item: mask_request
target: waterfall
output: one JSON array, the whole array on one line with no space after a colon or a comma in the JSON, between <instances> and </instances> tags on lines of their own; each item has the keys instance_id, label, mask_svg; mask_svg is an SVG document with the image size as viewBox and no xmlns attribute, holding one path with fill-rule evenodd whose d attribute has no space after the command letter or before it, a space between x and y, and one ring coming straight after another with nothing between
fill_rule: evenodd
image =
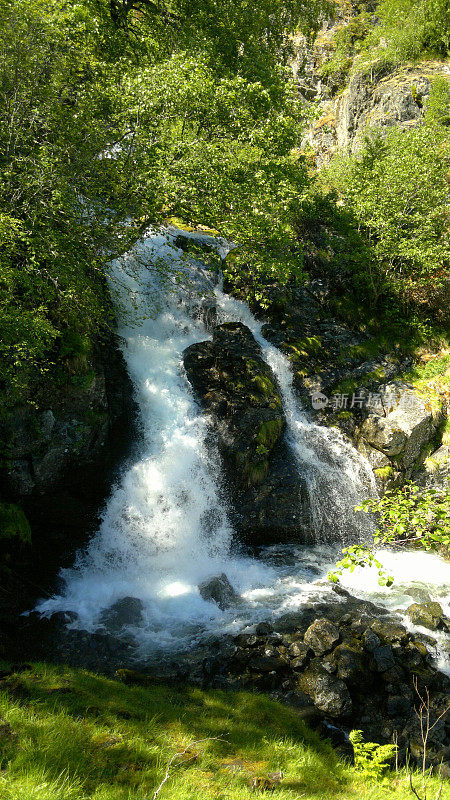
<instances>
[{"instance_id":1,"label":"waterfall","mask_svg":"<svg viewBox=\"0 0 450 800\"><path fill-rule=\"evenodd\" d=\"M354 508L363 499L377 494L373 473L367 460L360 455L351 444L346 442L338 430L316 425L308 417L294 393L292 369L286 356L264 338L261 331L263 323L257 321L246 304L216 290L220 321L240 321L250 329L261 347L263 357L276 376L281 392L288 432L288 440L295 454L298 466L306 482L313 532L316 541L338 540L347 543L359 541L372 533L371 519L363 512L354 513Z\"/></svg>"},{"instance_id":2,"label":"waterfall","mask_svg":"<svg viewBox=\"0 0 450 800\"><path fill-rule=\"evenodd\" d=\"M327 544L328 535L358 538L366 515L359 519L352 510L363 494L374 491L367 462L335 431L312 424L294 396L290 364L284 355L262 337L261 327L246 305L223 294L203 269L174 248L166 234L150 232L124 259L111 263L110 284L117 305L123 353L134 388L139 411L141 435L138 454L124 468L105 505L99 530L84 550L78 553L73 567L62 571L62 593L39 603L36 609L46 616L58 611L76 612L72 627L94 631L101 627L101 612L126 595L142 600L142 620L127 629L144 652L190 647L208 635L239 630L251 623L326 596L338 601L323 577L340 552L338 546ZM219 321L240 320L251 329L276 376L282 393L289 440L306 480L318 544L311 548L297 544L269 547L257 559L241 552L234 541L222 484L219 455L206 442L209 422L195 400L182 367L182 352L190 345L210 337L201 314L204 301L216 303ZM224 572L240 597L239 604L224 611L201 597L198 586L201 581Z\"/></svg>"}]
</instances>

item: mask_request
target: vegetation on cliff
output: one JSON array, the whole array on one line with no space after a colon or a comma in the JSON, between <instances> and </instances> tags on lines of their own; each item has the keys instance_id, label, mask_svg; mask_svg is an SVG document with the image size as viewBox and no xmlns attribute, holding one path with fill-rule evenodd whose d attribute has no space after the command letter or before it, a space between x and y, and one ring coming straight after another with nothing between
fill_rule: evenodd
<instances>
[{"instance_id":1,"label":"vegetation on cliff","mask_svg":"<svg viewBox=\"0 0 450 800\"><path fill-rule=\"evenodd\" d=\"M327 169L320 174L319 183L335 192L346 213L353 215L354 227L362 240L360 249L361 261L347 259L348 278L360 295L366 296L375 305L393 295L407 312L422 311L424 316L432 316L437 320L448 317L450 255L448 173L450 166L450 141L448 131L448 115L450 107L450 83L442 79L434 82L420 125L406 132L394 128L384 135L377 131L368 134L360 152L353 156L342 155L335 158Z\"/></svg>"}]
</instances>

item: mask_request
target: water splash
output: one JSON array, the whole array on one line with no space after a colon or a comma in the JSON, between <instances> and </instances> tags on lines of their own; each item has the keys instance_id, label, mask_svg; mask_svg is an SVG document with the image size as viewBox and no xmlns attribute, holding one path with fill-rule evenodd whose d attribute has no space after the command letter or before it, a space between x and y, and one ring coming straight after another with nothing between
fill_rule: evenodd
<instances>
[{"instance_id":1,"label":"water splash","mask_svg":"<svg viewBox=\"0 0 450 800\"><path fill-rule=\"evenodd\" d=\"M281 391L290 444L295 454L299 469L306 482L311 520L315 541L340 541L344 543L354 542L371 536L373 523L364 512L355 512L354 508L365 498L378 495L373 474L368 461L357 452L353 446L345 441L339 431L314 424L305 412L293 389L293 374L288 358L277 348L265 339L261 331L263 323L256 320L246 304L227 295L216 289L220 321L240 321L250 329L261 347L263 356L275 375Z\"/></svg>"},{"instance_id":2,"label":"water splash","mask_svg":"<svg viewBox=\"0 0 450 800\"><path fill-rule=\"evenodd\" d=\"M58 611L74 611L78 616L71 626L94 631L101 625L101 612L126 595L138 598L143 602L143 622L137 627L128 629L145 654L190 647L213 634L236 631L252 623L325 598L339 602L323 578L339 554L340 546L323 543L337 535L359 538L362 522L352 513L353 506L374 488L367 464L336 431L311 424L292 390L292 375L288 359L261 335L261 325L244 304L224 295L207 273L172 246L169 236L150 232L126 258L111 265L110 285L117 304L123 352L134 387L142 432L139 455L124 471L108 499L99 530L84 551L78 553L73 568L61 571L64 587L60 595L40 602L36 608L46 616ZM313 521L320 543L313 548L296 545L267 548L258 559L248 557L233 548L233 535L222 490L219 455L205 445L209 423L195 401L182 367L182 353L187 346L210 337L202 319L202 307L214 297L221 320L240 320L250 328L262 348L263 356L276 374L282 393L291 444L308 485ZM223 611L200 596L198 583L224 571L240 597L239 605ZM354 573L352 589L357 596L369 597L388 605L394 595L385 594L366 580L366 574ZM410 554L421 570L423 555ZM433 583L431 568L426 577Z\"/></svg>"}]
</instances>

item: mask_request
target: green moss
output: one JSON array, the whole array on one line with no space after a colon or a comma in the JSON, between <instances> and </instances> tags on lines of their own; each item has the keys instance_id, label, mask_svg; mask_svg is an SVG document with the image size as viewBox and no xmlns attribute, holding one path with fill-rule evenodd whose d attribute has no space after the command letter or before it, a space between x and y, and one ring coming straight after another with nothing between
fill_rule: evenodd
<instances>
[{"instance_id":1,"label":"green moss","mask_svg":"<svg viewBox=\"0 0 450 800\"><path fill-rule=\"evenodd\" d=\"M382 480L385 480L389 478L393 475L393 470L392 466L389 465L384 467L378 468L373 470L375 476Z\"/></svg>"},{"instance_id":2,"label":"green moss","mask_svg":"<svg viewBox=\"0 0 450 800\"><path fill-rule=\"evenodd\" d=\"M333 388L333 393L346 394L350 395L358 388L367 386L373 382L379 382L384 380L386 376L385 370L381 367L356 378L352 377L343 380Z\"/></svg>"},{"instance_id":3,"label":"green moss","mask_svg":"<svg viewBox=\"0 0 450 800\"><path fill-rule=\"evenodd\" d=\"M75 387L82 392L86 392L90 390L93 386L96 379L96 375L94 370L90 370L85 374L77 375L73 375L70 381L71 385Z\"/></svg>"},{"instance_id":4,"label":"green moss","mask_svg":"<svg viewBox=\"0 0 450 800\"><path fill-rule=\"evenodd\" d=\"M259 393L264 397L269 397L276 394L276 388L273 382L269 377L265 375L258 374L253 376L252 376L251 380L255 387L257 388Z\"/></svg>"},{"instance_id":5,"label":"green moss","mask_svg":"<svg viewBox=\"0 0 450 800\"><path fill-rule=\"evenodd\" d=\"M402 377L406 382L411 383L418 394L431 404L432 411L438 412L442 404L441 395L447 395L450 389L450 353L446 352L443 355L432 358L424 364L422 363L417 363L406 373Z\"/></svg>"},{"instance_id":6,"label":"green moss","mask_svg":"<svg viewBox=\"0 0 450 800\"><path fill-rule=\"evenodd\" d=\"M266 448L270 451L278 439L283 429L283 419L277 419L275 420L268 420L261 425L258 431L256 439L257 445Z\"/></svg>"},{"instance_id":7,"label":"green moss","mask_svg":"<svg viewBox=\"0 0 450 800\"><path fill-rule=\"evenodd\" d=\"M27 518L23 510L18 506L14 504L0 503L0 540L15 539L22 543L27 544L31 544L31 529Z\"/></svg>"},{"instance_id":8,"label":"green moss","mask_svg":"<svg viewBox=\"0 0 450 800\"><path fill-rule=\"evenodd\" d=\"M289 358L294 359L305 359L312 355L316 355L320 350L322 346L321 336L312 336L310 337L304 337L293 342L289 342L286 346Z\"/></svg>"},{"instance_id":9,"label":"green moss","mask_svg":"<svg viewBox=\"0 0 450 800\"><path fill-rule=\"evenodd\" d=\"M338 413L337 416L340 420L352 419L353 418L353 414L351 411L347 410L343 410Z\"/></svg>"}]
</instances>

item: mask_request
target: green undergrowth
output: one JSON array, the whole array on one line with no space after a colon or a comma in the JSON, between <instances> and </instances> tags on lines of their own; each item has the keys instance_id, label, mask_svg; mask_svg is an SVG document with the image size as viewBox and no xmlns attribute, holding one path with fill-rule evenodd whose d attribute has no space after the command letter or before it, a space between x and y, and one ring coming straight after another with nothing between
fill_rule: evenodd
<instances>
[{"instance_id":1,"label":"green undergrowth","mask_svg":"<svg viewBox=\"0 0 450 800\"><path fill-rule=\"evenodd\" d=\"M7 800L150 800L163 780L168 762L174 757L168 779L158 796L162 800L209 800L249 800L255 795L250 786L252 778L281 770L284 778L271 795L282 800L328 800L331 796L337 800L383 800L386 796L386 784L372 783L367 777L339 759L328 744L306 727L297 713L261 695L245 693L209 691L187 686L177 688L164 686L134 687L84 671L41 664L22 672L4 675L0 683L0 798ZM404 774L389 777L389 796L400 800L409 796Z\"/></svg>"},{"instance_id":2,"label":"green undergrowth","mask_svg":"<svg viewBox=\"0 0 450 800\"><path fill-rule=\"evenodd\" d=\"M450 395L450 353L447 348L446 352L434 354L426 360L417 363L405 374L405 379L413 384L419 392L423 391L428 393L432 390L439 394L443 394Z\"/></svg>"}]
</instances>

